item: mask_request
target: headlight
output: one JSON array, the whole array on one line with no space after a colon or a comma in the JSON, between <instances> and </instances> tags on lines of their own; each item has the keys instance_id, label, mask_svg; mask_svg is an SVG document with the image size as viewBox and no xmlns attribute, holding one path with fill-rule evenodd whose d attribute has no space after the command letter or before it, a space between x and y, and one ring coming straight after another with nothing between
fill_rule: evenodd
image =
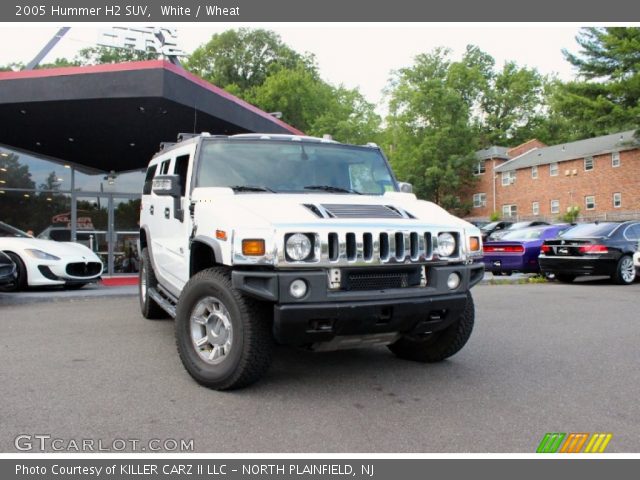
<instances>
[{"instance_id":1,"label":"headlight","mask_svg":"<svg viewBox=\"0 0 640 480\"><path fill-rule=\"evenodd\" d=\"M456 242L455 237L451 234L446 232L438 234L438 253L440 257L448 257L452 255L456 250Z\"/></svg>"},{"instance_id":2,"label":"headlight","mask_svg":"<svg viewBox=\"0 0 640 480\"><path fill-rule=\"evenodd\" d=\"M295 233L288 238L286 242L286 253L291 260L300 261L307 259L311 253L312 249L312 245L311 241L307 235L300 233Z\"/></svg>"},{"instance_id":3,"label":"headlight","mask_svg":"<svg viewBox=\"0 0 640 480\"><path fill-rule=\"evenodd\" d=\"M61 259L60 258L56 256L52 255L40 250L36 249L25 249L25 250L28 254L34 258L45 260L52 260L56 261Z\"/></svg>"}]
</instances>

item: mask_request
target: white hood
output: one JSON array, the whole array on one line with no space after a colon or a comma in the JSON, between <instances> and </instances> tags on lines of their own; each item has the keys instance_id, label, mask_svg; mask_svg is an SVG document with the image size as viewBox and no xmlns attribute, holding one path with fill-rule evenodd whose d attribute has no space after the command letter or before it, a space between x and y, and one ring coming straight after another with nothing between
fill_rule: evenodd
<instances>
[{"instance_id":1,"label":"white hood","mask_svg":"<svg viewBox=\"0 0 640 480\"><path fill-rule=\"evenodd\" d=\"M345 224L352 225L378 223L382 222L399 226L415 224L453 225L465 228L474 227L470 224L452 215L432 202L418 200L414 194L388 192L381 196L348 194L312 194L235 193L229 188L202 188L194 190L193 199L197 202L215 209L217 218L223 217L228 224L238 228L266 228L279 225L302 224ZM381 219L377 218L321 218L304 205L322 205L325 204L360 205L387 205L406 211L416 219L404 218Z\"/></svg>"}]
</instances>

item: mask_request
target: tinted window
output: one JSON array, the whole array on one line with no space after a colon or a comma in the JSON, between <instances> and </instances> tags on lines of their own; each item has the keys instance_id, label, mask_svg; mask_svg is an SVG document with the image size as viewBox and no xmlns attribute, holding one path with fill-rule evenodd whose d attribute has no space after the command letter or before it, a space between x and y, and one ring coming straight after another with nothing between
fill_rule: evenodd
<instances>
[{"instance_id":1,"label":"tinted window","mask_svg":"<svg viewBox=\"0 0 640 480\"><path fill-rule=\"evenodd\" d=\"M594 224L596 223L576 225L561 234L562 237L569 238L592 237L601 237L608 236L620 224L616 223L605 223Z\"/></svg>"},{"instance_id":2,"label":"tinted window","mask_svg":"<svg viewBox=\"0 0 640 480\"><path fill-rule=\"evenodd\" d=\"M190 155L184 155L176 158L174 169L174 174L180 176L181 196L185 196L187 179L187 172L189 164Z\"/></svg>"},{"instance_id":3,"label":"tinted window","mask_svg":"<svg viewBox=\"0 0 640 480\"><path fill-rule=\"evenodd\" d=\"M494 229L500 222L491 222L491 223L484 225L481 229L485 231L489 231Z\"/></svg>"},{"instance_id":4,"label":"tinted window","mask_svg":"<svg viewBox=\"0 0 640 480\"><path fill-rule=\"evenodd\" d=\"M155 174L157 167L157 165L151 165L147 170L144 183L143 190L143 194L146 195L151 194L152 190L152 180Z\"/></svg>"},{"instance_id":5,"label":"tinted window","mask_svg":"<svg viewBox=\"0 0 640 480\"><path fill-rule=\"evenodd\" d=\"M640 224L634 224L626 229L625 234L626 237L631 240L640 240Z\"/></svg>"},{"instance_id":6,"label":"tinted window","mask_svg":"<svg viewBox=\"0 0 640 480\"><path fill-rule=\"evenodd\" d=\"M170 160L164 160L160 165L160 169L159 174L161 175L165 175L167 174L169 170Z\"/></svg>"},{"instance_id":7,"label":"tinted window","mask_svg":"<svg viewBox=\"0 0 640 480\"><path fill-rule=\"evenodd\" d=\"M11 226L7 224L0 222L0 237L30 237L26 233Z\"/></svg>"}]
</instances>

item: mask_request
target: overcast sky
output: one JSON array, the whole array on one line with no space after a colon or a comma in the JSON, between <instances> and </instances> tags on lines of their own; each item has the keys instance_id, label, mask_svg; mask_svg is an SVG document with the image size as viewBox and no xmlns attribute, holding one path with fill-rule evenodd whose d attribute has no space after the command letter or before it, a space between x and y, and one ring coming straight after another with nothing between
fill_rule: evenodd
<instances>
[{"instance_id":1,"label":"overcast sky","mask_svg":"<svg viewBox=\"0 0 640 480\"><path fill-rule=\"evenodd\" d=\"M307 51L315 54L323 77L334 84L341 83L350 88L358 87L367 99L377 104L382 102L382 90L386 85L392 70L411 65L414 56L440 46L450 47L458 58L468 44L477 45L496 59L496 64L501 65L508 60L514 60L519 64L537 68L543 74L554 74L565 80L572 78L574 73L571 66L564 60L561 51L564 47L575 52L578 47L575 41L579 26L533 25L458 25L324 24L310 25L298 24L293 26L280 24L262 25L248 25L275 30L290 47L301 52ZM58 27L44 26L25 26L15 27L5 24L0 29L0 64L30 61L55 33ZM96 44L100 32L109 27L73 27L44 61L52 60L57 57L72 57L79 49ZM206 25L177 26L180 47L189 52L208 40L212 34L242 25Z\"/></svg>"}]
</instances>

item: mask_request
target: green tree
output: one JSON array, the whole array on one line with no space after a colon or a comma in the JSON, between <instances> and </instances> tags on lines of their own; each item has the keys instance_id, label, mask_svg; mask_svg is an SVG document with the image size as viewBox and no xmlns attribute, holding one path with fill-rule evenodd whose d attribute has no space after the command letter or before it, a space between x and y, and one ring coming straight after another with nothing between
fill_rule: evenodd
<instances>
[{"instance_id":1,"label":"green tree","mask_svg":"<svg viewBox=\"0 0 640 480\"><path fill-rule=\"evenodd\" d=\"M483 120L483 129L486 143L490 145L517 145L538 136L545 137L543 141L549 140L549 135L543 132L547 118L546 106L546 87L547 79L534 68L518 67L516 63L511 61L505 63L501 71L491 74L482 102Z\"/></svg>"},{"instance_id":2,"label":"green tree","mask_svg":"<svg viewBox=\"0 0 640 480\"><path fill-rule=\"evenodd\" d=\"M571 53L564 49L565 58L578 69L578 79L567 83L554 95L552 105L558 114L563 116L573 123L574 129L571 133L575 139L600 135L637 127L640 122L640 27L592 27L582 29L576 39L580 47L579 53Z\"/></svg>"},{"instance_id":3,"label":"green tree","mask_svg":"<svg viewBox=\"0 0 640 480\"><path fill-rule=\"evenodd\" d=\"M492 60L474 47L468 47L462 59L456 62L451 60L451 51L439 47L430 53L418 55L412 67L402 69L396 72L388 89L390 114L387 120L390 159L400 179L413 183L417 195L440 204L444 207L462 212L468 208L460 199L465 188L473 182L472 170L480 140L480 129L474 118L474 108L480 103L488 81L487 77L492 67Z\"/></svg>"},{"instance_id":4,"label":"green tree","mask_svg":"<svg viewBox=\"0 0 640 480\"><path fill-rule=\"evenodd\" d=\"M300 66L317 76L317 69L313 57L309 55L301 55L286 45L276 33L267 30L259 29L240 28L213 35L209 42L197 48L185 63L185 67L190 71L213 84L240 96L254 88L262 85L268 77L283 69L294 69Z\"/></svg>"}]
</instances>

